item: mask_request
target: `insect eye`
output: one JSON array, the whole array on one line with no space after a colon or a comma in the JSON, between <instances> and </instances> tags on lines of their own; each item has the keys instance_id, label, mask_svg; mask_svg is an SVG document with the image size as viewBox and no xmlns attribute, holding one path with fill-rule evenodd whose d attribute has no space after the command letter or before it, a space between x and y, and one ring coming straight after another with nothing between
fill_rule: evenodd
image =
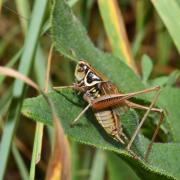
<instances>
[{"instance_id":1,"label":"insect eye","mask_svg":"<svg viewBox=\"0 0 180 180\"><path fill-rule=\"evenodd\" d=\"M94 73L90 72L89 73L87 77L87 83L92 84L90 83L95 83L96 81L100 81L100 80Z\"/></svg>"},{"instance_id":2,"label":"insect eye","mask_svg":"<svg viewBox=\"0 0 180 180\"><path fill-rule=\"evenodd\" d=\"M78 72L83 72L85 70L81 67L79 67L78 70Z\"/></svg>"},{"instance_id":3,"label":"insect eye","mask_svg":"<svg viewBox=\"0 0 180 180\"><path fill-rule=\"evenodd\" d=\"M92 83L93 81L93 74L94 73L90 72L87 77L87 81L88 83Z\"/></svg>"},{"instance_id":4,"label":"insect eye","mask_svg":"<svg viewBox=\"0 0 180 180\"><path fill-rule=\"evenodd\" d=\"M87 70L87 66L84 65L80 65L78 69L78 72L82 72Z\"/></svg>"}]
</instances>

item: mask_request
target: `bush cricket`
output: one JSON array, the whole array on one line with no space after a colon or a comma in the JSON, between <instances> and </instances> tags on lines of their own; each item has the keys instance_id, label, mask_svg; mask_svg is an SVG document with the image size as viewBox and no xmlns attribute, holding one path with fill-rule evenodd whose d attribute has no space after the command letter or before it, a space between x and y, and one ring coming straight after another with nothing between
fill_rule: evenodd
<instances>
[{"instance_id":1,"label":"bush cricket","mask_svg":"<svg viewBox=\"0 0 180 180\"><path fill-rule=\"evenodd\" d=\"M122 93L118 91L117 87L113 84L103 75L98 72L90 65L84 61L79 61L76 67L75 72L75 76L77 83L75 83L71 86L59 87L54 87L54 89L69 87L73 88L79 92L83 93L83 99L89 103L80 114L72 121L71 125L74 125L87 110L91 107L97 120L106 132L108 134L114 139L124 145L128 138L126 136L123 132L123 129L121 123L120 118L117 114L116 108L121 107L125 109L130 108L146 110L146 112L143 117L133 135L127 145L126 148L129 152L132 144L139 131L147 117L150 111L156 112L160 114L160 119L157 125L156 129L150 142L145 153L144 159L147 160L149 154L152 147L154 141L159 130L160 126L163 121L164 117L164 113L163 109L153 108L157 100L160 91L160 87L155 87L143 90L130 93ZM137 95L151 92L153 91L157 92L155 96L149 107L145 106L129 101L129 99Z\"/></svg>"}]
</instances>

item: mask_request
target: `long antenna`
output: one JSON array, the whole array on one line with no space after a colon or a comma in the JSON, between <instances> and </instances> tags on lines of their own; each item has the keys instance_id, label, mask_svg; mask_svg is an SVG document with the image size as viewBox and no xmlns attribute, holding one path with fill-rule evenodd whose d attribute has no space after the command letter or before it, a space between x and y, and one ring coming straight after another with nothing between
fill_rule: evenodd
<instances>
[{"instance_id":1,"label":"long antenna","mask_svg":"<svg viewBox=\"0 0 180 180\"><path fill-rule=\"evenodd\" d=\"M30 21L30 18L25 17L20 14L15 10L6 5L3 4L2 7L7 10L11 12L20 18L27 21ZM47 32L43 33L48 37L50 37L50 34Z\"/></svg>"},{"instance_id":2,"label":"long antenna","mask_svg":"<svg viewBox=\"0 0 180 180\"><path fill-rule=\"evenodd\" d=\"M19 17L27 21L31 20L28 18L23 16L13 9L3 4L2 7L6 9Z\"/></svg>"}]
</instances>

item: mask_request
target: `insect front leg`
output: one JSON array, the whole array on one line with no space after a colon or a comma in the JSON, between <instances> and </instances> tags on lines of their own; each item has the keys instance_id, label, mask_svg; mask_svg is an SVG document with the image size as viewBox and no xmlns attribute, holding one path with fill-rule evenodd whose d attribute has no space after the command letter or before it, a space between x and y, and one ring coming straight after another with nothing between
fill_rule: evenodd
<instances>
[{"instance_id":1,"label":"insect front leg","mask_svg":"<svg viewBox=\"0 0 180 180\"><path fill-rule=\"evenodd\" d=\"M81 86L81 85L77 83L73 83L73 85L65 86L63 86L53 87L54 90L59 90L63 89L70 88L79 92L84 92L82 93L86 92L86 86Z\"/></svg>"},{"instance_id":2,"label":"insect front leg","mask_svg":"<svg viewBox=\"0 0 180 180\"><path fill-rule=\"evenodd\" d=\"M88 101L88 104L78 116L72 121L70 125L73 126L74 126L74 125L86 111L91 107L91 103L93 100L90 95L90 91L88 89L84 95L83 94L83 98L87 103Z\"/></svg>"},{"instance_id":3,"label":"insect front leg","mask_svg":"<svg viewBox=\"0 0 180 180\"><path fill-rule=\"evenodd\" d=\"M70 124L72 128L75 124L80 118L89 108L91 105L92 104L88 104L83 110L84 111L81 111L79 115L70 123Z\"/></svg>"},{"instance_id":4,"label":"insect front leg","mask_svg":"<svg viewBox=\"0 0 180 180\"><path fill-rule=\"evenodd\" d=\"M69 86L65 86L53 87L54 90L59 90L69 88L71 88L81 93L81 92L84 93L85 93L83 97L84 97L84 98L88 103L88 104L80 113L70 124L70 125L72 128L75 124L80 118L89 108L91 105L90 100L88 96L88 92L89 93L86 86L82 86L82 84L74 83L74 84Z\"/></svg>"}]
</instances>

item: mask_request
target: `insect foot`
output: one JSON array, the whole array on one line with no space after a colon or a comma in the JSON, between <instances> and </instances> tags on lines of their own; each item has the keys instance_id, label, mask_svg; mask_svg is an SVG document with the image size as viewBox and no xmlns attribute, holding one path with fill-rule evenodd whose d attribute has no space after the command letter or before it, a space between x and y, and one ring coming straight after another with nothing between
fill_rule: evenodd
<instances>
[{"instance_id":1,"label":"insect foot","mask_svg":"<svg viewBox=\"0 0 180 180\"><path fill-rule=\"evenodd\" d=\"M136 155L132 150L128 149L127 150L127 146L126 149L131 156L135 159L137 160L141 160L141 158Z\"/></svg>"}]
</instances>

